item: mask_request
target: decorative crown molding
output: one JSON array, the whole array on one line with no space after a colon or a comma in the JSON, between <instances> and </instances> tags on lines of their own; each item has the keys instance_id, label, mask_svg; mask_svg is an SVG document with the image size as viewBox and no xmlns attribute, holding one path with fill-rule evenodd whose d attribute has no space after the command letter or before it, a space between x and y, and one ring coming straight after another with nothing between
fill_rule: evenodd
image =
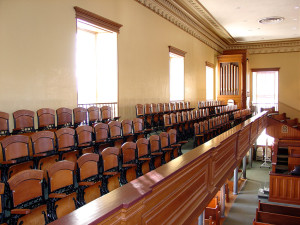
<instances>
[{"instance_id":1,"label":"decorative crown molding","mask_svg":"<svg viewBox=\"0 0 300 225\"><path fill-rule=\"evenodd\" d=\"M219 24L209 12L200 4L198 0L135 0L159 15L188 33L207 45L221 54L225 50L247 49L249 54L262 54L273 53L296 52L300 52L300 39L279 40L259 42L238 42L227 32L223 26Z\"/></svg>"}]
</instances>

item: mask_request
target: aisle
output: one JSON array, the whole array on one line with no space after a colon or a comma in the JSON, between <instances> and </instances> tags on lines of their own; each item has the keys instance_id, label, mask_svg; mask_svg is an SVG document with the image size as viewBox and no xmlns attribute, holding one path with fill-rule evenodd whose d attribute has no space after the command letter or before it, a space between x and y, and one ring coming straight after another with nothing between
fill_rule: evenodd
<instances>
[{"instance_id":1,"label":"aisle","mask_svg":"<svg viewBox=\"0 0 300 225\"><path fill-rule=\"evenodd\" d=\"M249 225L253 223L253 219L255 218L255 214L258 203L259 198L258 197L258 192L259 188L263 188L265 186L269 187L269 173L270 169L266 168L258 168L262 163L260 160L259 162L253 161L253 168L250 169L248 164L246 173L247 177L247 181L229 210L229 213L222 224L225 225ZM262 201L267 201L267 199L262 199Z\"/></svg>"}]
</instances>

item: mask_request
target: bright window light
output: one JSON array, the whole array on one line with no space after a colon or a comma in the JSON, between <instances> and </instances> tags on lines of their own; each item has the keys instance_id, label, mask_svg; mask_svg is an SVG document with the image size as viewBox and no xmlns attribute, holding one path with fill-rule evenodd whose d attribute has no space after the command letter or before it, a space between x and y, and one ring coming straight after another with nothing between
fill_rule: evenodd
<instances>
[{"instance_id":1,"label":"bright window light","mask_svg":"<svg viewBox=\"0 0 300 225\"><path fill-rule=\"evenodd\" d=\"M117 55L117 33L98 28L89 24L87 24L77 19L77 43L76 66L76 70L78 93L78 104L105 103L118 102L118 78Z\"/></svg>"},{"instance_id":2,"label":"bright window light","mask_svg":"<svg viewBox=\"0 0 300 225\"><path fill-rule=\"evenodd\" d=\"M170 59L170 101L184 101L184 57L171 53L169 53Z\"/></svg>"},{"instance_id":3,"label":"bright window light","mask_svg":"<svg viewBox=\"0 0 300 225\"><path fill-rule=\"evenodd\" d=\"M212 67L208 66L206 66L206 100L213 100L214 98L214 71Z\"/></svg>"}]
</instances>

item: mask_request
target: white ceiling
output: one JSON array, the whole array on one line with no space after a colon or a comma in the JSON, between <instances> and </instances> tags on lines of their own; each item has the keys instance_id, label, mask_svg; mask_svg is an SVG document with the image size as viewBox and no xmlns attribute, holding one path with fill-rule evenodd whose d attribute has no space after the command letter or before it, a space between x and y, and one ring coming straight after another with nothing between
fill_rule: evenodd
<instances>
[{"instance_id":1,"label":"white ceiling","mask_svg":"<svg viewBox=\"0 0 300 225\"><path fill-rule=\"evenodd\" d=\"M268 41L300 38L300 0L198 0L222 27L238 42L245 42ZM272 17L273 16L279 16L285 18L283 22L276 24L262 24L258 22L261 19L267 17Z\"/></svg>"}]
</instances>

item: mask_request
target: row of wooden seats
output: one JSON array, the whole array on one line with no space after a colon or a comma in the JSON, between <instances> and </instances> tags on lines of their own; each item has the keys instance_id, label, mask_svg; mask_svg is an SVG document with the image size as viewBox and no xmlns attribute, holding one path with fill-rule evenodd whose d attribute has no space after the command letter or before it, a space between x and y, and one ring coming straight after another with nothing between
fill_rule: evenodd
<instances>
[{"instance_id":1,"label":"row of wooden seats","mask_svg":"<svg viewBox=\"0 0 300 225\"><path fill-rule=\"evenodd\" d=\"M212 100L210 101L198 101L198 109L207 107L222 106L223 106L223 102L222 101Z\"/></svg>"},{"instance_id":2,"label":"row of wooden seats","mask_svg":"<svg viewBox=\"0 0 300 225\"><path fill-rule=\"evenodd\" d=\"M256 210L256 217L253 222L253 225L280 225L285 224L292 225L296 225L300 224L300 208L294 207L285 206L273 204L261 203L259 200L258 207Z\"/></svg>"},{"instance_id":3,"label":"row of wooden seats","mask_svg":"<svg viewBox=\"0 0 300 225\"><path fill-rule=\"evenodd\" d=\"M138 104L135 106L136 110L136 116L137 118L141 118L145 121L144 122L146 128L151 128L157 130L163 127L163 115L166 114L193 110L193 108L190 108L190 102L171 102L169 103L160 103L156 104L156 103L141 105L143 104Z\"/></svg>"},{"instance_id":4,"label":"row of wooden seats","mask_svg":"<svg viewBox=\"0 0 300 225\"><path fill-rule=\"evenodd\" d=\"M232 121L229 120L229 115L223 115L216 117L212 118L202 121L198 123L194 123L194 147L198 146L211 139L220 134L224 132L232 127L231 124Z\"/></svg>"},{"instance_id":5,"label":"row of wooden seats","mask_svg":"<svg viewBox=\"0 0 300 225\"><path fill-rule=\"evenodd\" d=\"M90 153L86 153L79 157L76 163L70 161L64 160L56 162L49 166L45 171L41 170L24 170L15 174L8 180L10 197L11 201L8 208L10 209L12 216L11 218L14 223L19 220L20 214L30 214L32 211L33 215L39 214L39 224L44 224L45 219L52 221L68 213L100 196L121 186L146 173L175 158L181 154L181 146L185 142L176 142L176 130L171 130L168 132L163 132L159 135L152 135L149 139L141 138L135 142L127 142L122 145L120 149L116 147L111 147L105 148L100 154ZM38 176L39 182L46 180L48 196L43 196L41 202L44 206L34 210L29 210L36 206L36 202L32 206L27 203L35 193L31 193L24 184L21 188L27 188L23 197L22 192L16 193L21 187L12 190L12 184L23 178L31 180ZM21 218L21 221L29 220L29 215ZM30 180L31 190L36 191L32 183ZM14 202L14 196L18 197L17 203ZM33 177L28 176L29 173L34 173ZM73 178L76 173L77 181ZM19 199L24 199L25 204ZM48 211L43 215L42 211ZM45 200L48 200L45 206ZM56 178L57 182L53 182ZM43 190L41 193L47 192ZM25 208L29 205L29 209Z\"/></svg>"},{"instance_id":6,"label":"row of wooden seats","mask_svg":"<svg viewBox=\"0 0 300 225\"><path fill-rule=\"evenodd\" d=\"M287 125L292 127L298 129L300 128L300 124L298 120L298 118L290 119L290 118L286 116L286 113L283 113L279 114L271 114L270 116L274 119L284 123Z\"/></svg>"},{"instance_id":7,"label":"row of wooden seats","mask_svg":"<svg viewBox=\"0 0 300 225\"><path fill-rule=\"evenodd\" d=\"M55 111L54 109L46 108L39 109L37 112L38 130L45 130L57 128L74 126L75 128L81 124L87 124L91 125L95 123L102 122L108 122L112 120L118 120L119 117L112 118L112 115L110 106L103 106L100 108L92 106L87 109L80 107L75 108L72 110L68 108L60 108ZM28 110L19 110L13 113L14 125L13 134L28 132L34 132L35 130L34 118L35 112ZM9 114L4 112L0 112L0 135L9 135ZM55 113L57 122L55 125ZM72 115L73 114L74 121L73 123Z\"/></svg>"},{"instance_id":8,"label":"row of wooden seats","mask_svg":"<svg viewBox=\"0 0 300 225\"><path fill-rule=\"evenodd\" d=\"M112 121L107 124L103 123L99 123L92 127L87 125L78 126L76 129L70 128L61 128L55 131L41 131L34 133L28 133L28 135L13 135L5 137L4 139L0 141L2 152L0 159L1 164L2 180L5 181L8 179L18 171L30 168L38 168L47 167L50 162L54 162L58 160L67 159L74 162L82 153L93 152L97 153L106 147L110 146L121 147L122 143L128 141L134 141L147 135L149 131L143 129L143 123L141 119L135 118L134 120Z\"/></svg>"}]
</instances>

